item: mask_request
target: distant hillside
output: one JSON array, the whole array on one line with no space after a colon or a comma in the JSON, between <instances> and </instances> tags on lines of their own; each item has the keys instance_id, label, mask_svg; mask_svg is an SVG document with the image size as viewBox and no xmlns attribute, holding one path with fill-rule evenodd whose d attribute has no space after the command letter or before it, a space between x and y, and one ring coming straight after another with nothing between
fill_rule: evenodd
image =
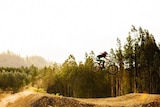
<instances>
[{"instance_id":1,"label":"distant hillside","mask_svg":"<svg viewBox=\"0 0 160 107\"><path fill-rule=\"evenodd\" d=\"M37 67L42 67L50 65L51 63L45 60L43 57L39 56L32 56L23 58L20 56L8 51L9 52L4 52L0 54L0 66L3 67L1 66L6 67L15 67L28 66L26 67L33 65L35 65Z\"/></svg>"}]
</instances>

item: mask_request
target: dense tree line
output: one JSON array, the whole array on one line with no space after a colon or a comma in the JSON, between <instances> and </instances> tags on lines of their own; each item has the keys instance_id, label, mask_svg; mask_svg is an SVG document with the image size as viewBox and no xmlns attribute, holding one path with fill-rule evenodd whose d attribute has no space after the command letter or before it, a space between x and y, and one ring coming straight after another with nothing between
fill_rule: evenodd
<instances>
[{"instance_id":1,"label":"dense tree line","mask_svg":"<svg viewBox=\"0 0 160 107\"><path fill-rule=\"evenodd\" d=\"M1 91L11 91L16 92L18 91L23 87L33 82L38 72L38 68L37 68L32 65L32 66L28 68L29 67L14 68L16 67L0 67L0 87Z\"/></svg>"},{"instance_id":2,"label":"dense tree line","mask_svg":"<svg viewBox=\"0 0 160 107\"><path fill-rule=\"evenodd\" d=\"M129 34L127 38L127 42L124 47L124 59L127 63L128 61L128 68L125 70L128 71L128 72L130 84L130 91L135 92L142 92L155 93L159 93L160 91L160 87L158 84L160 81L160 50L156 43L153 35L148 32L150 31L146 30L143 30L141 27L137 30L133 25L131 31ZM133 39L131 35L133 35L135 36Z\"/></svg>"},{"instance_id":3,"label":"dense tree line","mask_svg":"<svg viewBox=\"0 0 160 107\"><path fill-rule=\"evenodd\" d=\"M93 51L85 54L85 61L77 63L75 58L73 55L69 55L67 59L65 60L63 64L59 65L55 63L51 66L46 67L39 69L33 66L29 67L13 68L6 68L0 67L0 88L3 90L9 90L7 89L17 90L26 85L30 84L30 85L38 88L42 88L49 93L58 93L63 96L80 97L87 97L85 98L94 97L98 97L117 96L122 95L133 92L160 93L160 51L159 47L156 43L153 35L149 33L149 31L141 28L141 27L137 30L133 25L130 32L129 30L128 36L123 47L119 38L117 38L117 49L111 49L109 57L115 62L118 67L118 74L114 75L109 74L104 71L94 73L92 67L96 57Z\"/></svg>"},{"instance_id":4,"label":"dense tree line","mask_svg":"<svg viewBox=\"0 0 160 107\"><path fill-rule=\"evenodd\" d=\"M66 61L63 64L60 72L58 72L55 83L52 85L48 87L47 91L50 93L59 93L66 96L81 97L104 97L110 95L110 85L108 82L104 72L95 73L93 72L91 67L93 63L93 58L92 60L91 56L86 55L86 60L84 64L80 63L78 66L73 55L70 55Z\"/></svg>"}]
</instances>

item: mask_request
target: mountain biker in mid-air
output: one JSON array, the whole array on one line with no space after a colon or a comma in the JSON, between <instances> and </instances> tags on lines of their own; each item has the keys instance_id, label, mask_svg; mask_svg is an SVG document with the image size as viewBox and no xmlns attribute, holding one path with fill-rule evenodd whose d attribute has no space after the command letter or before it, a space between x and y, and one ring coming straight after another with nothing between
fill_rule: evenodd
<instances>
[{"instance_id":1,"label":"mountain biker in mid-air","mask_svg":"<svg viewBox=\"0 0 160 107\"><path fill-rule=\"evenodd\" d=\"M105 61L103 58L106 58L104 59L108 60L107 57L108 54L105 50L104 52L98 55L97 56L96 60L100 62L101 63L102 63L103 70L105 67L104 65Z\"/></svg>"}]
</instances>

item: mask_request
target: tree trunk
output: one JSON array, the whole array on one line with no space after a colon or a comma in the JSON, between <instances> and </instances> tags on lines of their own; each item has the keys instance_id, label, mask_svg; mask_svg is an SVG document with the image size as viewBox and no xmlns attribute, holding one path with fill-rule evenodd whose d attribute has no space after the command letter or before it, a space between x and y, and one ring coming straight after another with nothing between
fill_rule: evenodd
<instances>
[{"instance_id":1,"label":"tree trunk","mask_svg":"<svg viewBox=\"0 0 160 107\"><path fill-rule=\"evenodd\" d=\"M120 94L120 86L119 82L120 84L119 72L118 75L116 79L116 96L119 96Z\"/></svg>"},{"instance_id":2,"label":"tree trunk","mask_svg":"<svg viewBox=\"0 0 160 107\"><path fill-rule=\"evenodd\" d=\"M111 96L114 97L116 96L116 93L115 90L116 92L115 87L115 82L116 84L115 80L115 76L113 74L111 77Z\"/></svg>"}]
</instances>

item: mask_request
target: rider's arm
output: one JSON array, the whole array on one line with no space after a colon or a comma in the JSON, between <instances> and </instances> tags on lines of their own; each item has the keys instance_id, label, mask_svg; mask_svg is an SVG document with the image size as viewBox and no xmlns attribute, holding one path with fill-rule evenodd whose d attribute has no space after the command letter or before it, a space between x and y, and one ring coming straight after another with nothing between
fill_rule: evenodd
<instances>
[{"instance_id":1,"label":"rider's arm","mask_svg":"<svg viewBox=\"0 0 160 107\"><path fill-rule=\"evenodd\" d=\"M110 60L106 57L105 58L106 60Z\"/></svg>"}]
</instances>

